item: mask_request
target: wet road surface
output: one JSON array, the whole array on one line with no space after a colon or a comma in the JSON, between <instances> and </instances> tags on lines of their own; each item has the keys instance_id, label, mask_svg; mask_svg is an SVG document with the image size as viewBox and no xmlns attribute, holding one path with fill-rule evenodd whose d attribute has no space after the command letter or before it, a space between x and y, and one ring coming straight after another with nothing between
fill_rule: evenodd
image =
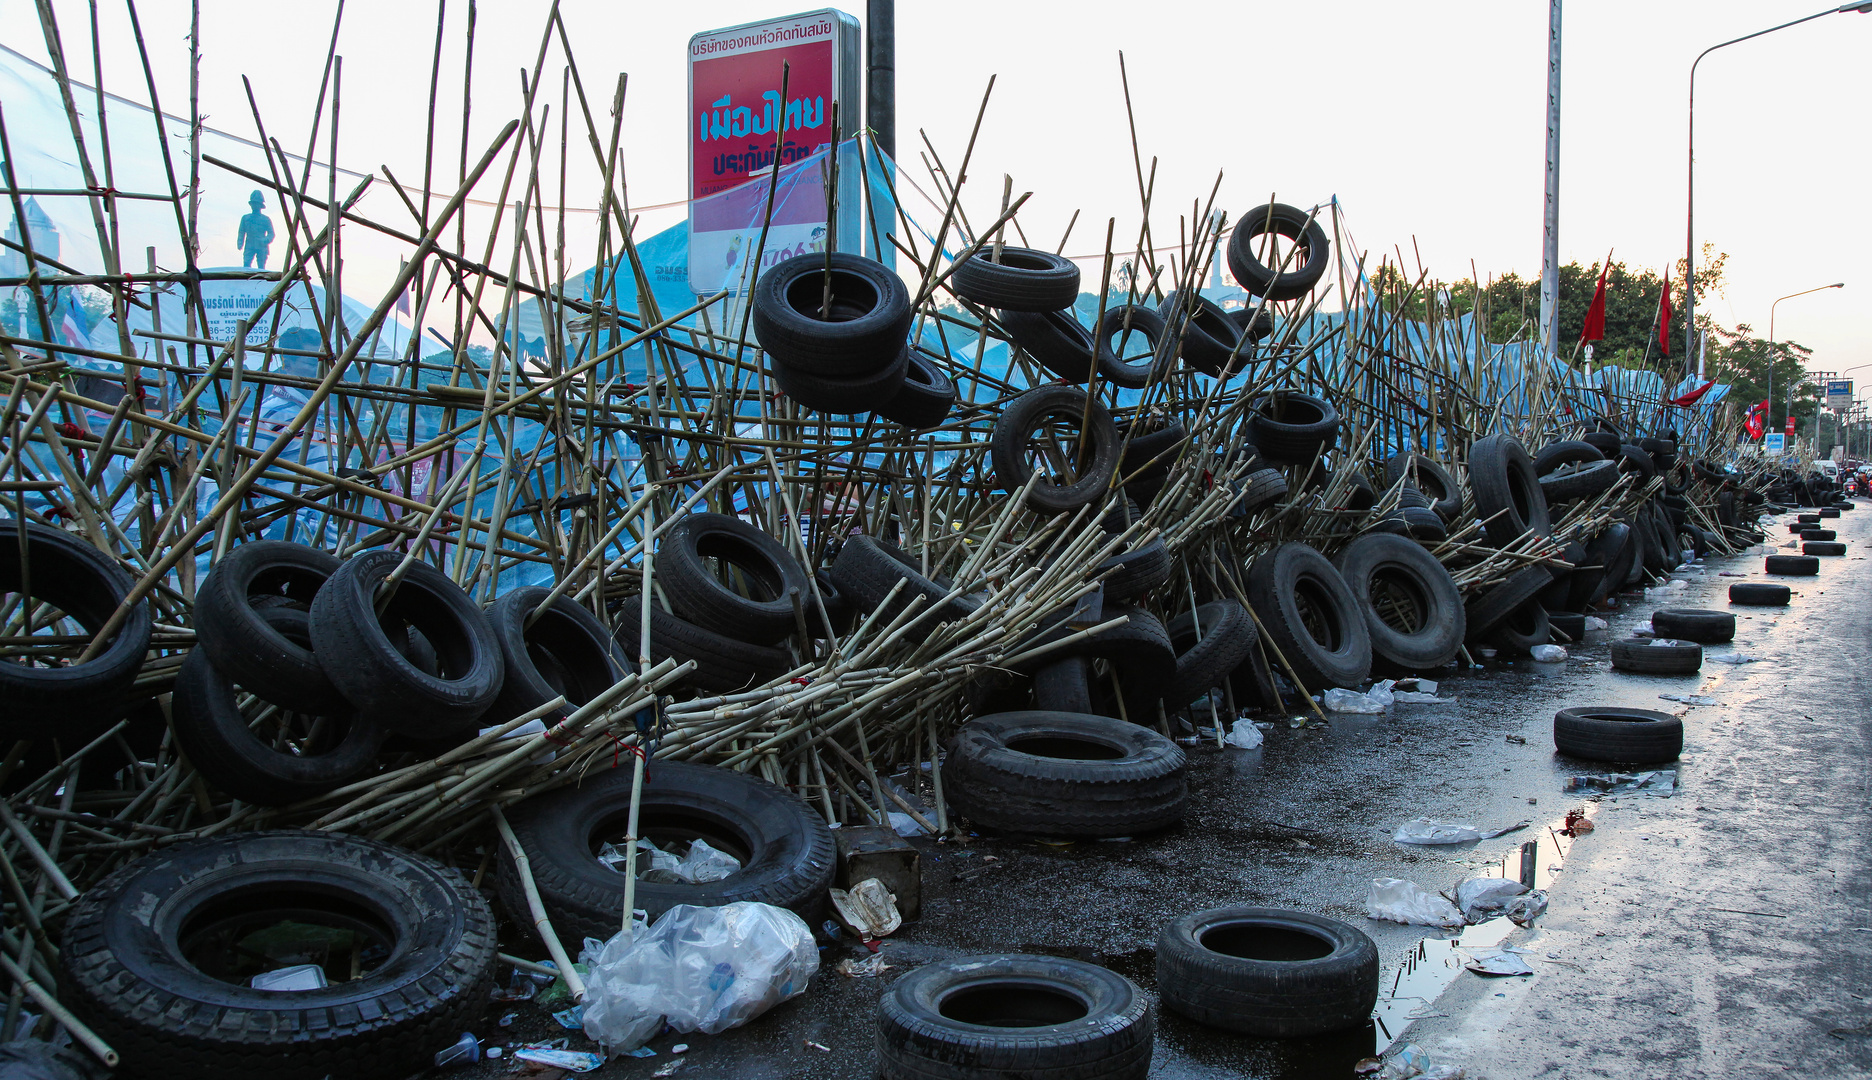
<instances>
[{"instance_id":1,"label":"wet road surface","mask_svg":"<svg viewBox=\"0 0 1872 1080\"><path fill-rule=\"evenodd\" d=\"M1274 727L1260 750L1190 747L1190 811L1179 828L1135 840L1064 845L986 837L923 846L923 914L882 945L889 970L880 978L843 978L833 965L868 955L852 941L825 949L810 991L744 1028L718 1036L658 1036L652 1058L615 1060L594 1076L871 1078L875 1002L896 975L931 960L989 952L1036 952L1080 958L1120 970L1154 995L1154 939L1164 922L1193 910L1228 904L1281 905L1341 918L1372 934L1384 965L1379 1027L1300 1044L1244 1039L1160 1013L1153 1078L1347 1079L1353 1062L1401 1035L1474 1077L1738 1077L1797 1070L1808 1076L1872 1076L1872 928L1867 872L1868 643L1872 634L1872 573L1854 543L1814 579L1768 579L1759 555L1712 559L1669 596L1634 597L1565 662L1501 664L1442 678L1441 704L1395 705L1385 716L1332 715L1328 726ZM1531 950L1532 978L1488 979L1464 972L1450 933L1365 919L1363 899L1373 877L1401 877L1441 891L1476 873L1518 873L1520 844L1533 838L1553 909L1528 932L1498 920L1464 933L1463 945L1506 943ZM1685 715L1686 745L1676 797L1566 795L1567 779L1597 767L1553 754L1552 714L1562 706L1629 705ZM1736 650L1767 659L1731 668L1708 660L1699 676L1636 677L1608 669L1608 641L1647 624L1656 606L1733 609L1739 617ZM1471 823L1486 831L1529 821L1529 829L1454 847L1413 848L1390 841L1397 825L1419 815ZM567 1034L534 1005L493 1008L477 1035L506 1045ZM1783 580L1797 590L1789 609L1729 608L1727 585L1745 580ZM1574 807L1592 808L1599 828L1561 858L1567 840L1549 831ZM1872 507L1840 518L1840 539L1858 542L1872 527ZM508 1075L505 1060L451 1073L462 1078ZM1696 707L1658 699L1660 694L1702 695L1721 704ZM491 1019L508 1010L520 1015L504 1030Z\"/></svg>"}]
</instances>

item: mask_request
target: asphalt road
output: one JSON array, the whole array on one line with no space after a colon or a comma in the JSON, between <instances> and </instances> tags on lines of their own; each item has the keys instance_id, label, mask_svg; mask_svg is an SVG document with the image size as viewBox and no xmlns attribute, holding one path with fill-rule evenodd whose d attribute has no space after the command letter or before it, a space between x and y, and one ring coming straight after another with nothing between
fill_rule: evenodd
<instances>
[{"instance_id":1,"label":"asphalt road","mask_svg":"<svg viewBox=\"0 0 1872 1080\"><path fill-rule=\"evenodd\" d=\"M875 1002L894 976L933 959L1012 950L1078 957L1118 969L1154 994L1154 939L1173 916L1226 903L1292 907L1348 920L1375 938L1385 967L1378 1026L1301 1045L1241 1038L1160 1014L1153 1077L1349 1078L1355 1060L1402 1038L1474 1077L1743 1077L1797 1069L1811 1077L1872 1075L1872 1002L1866 999L1872 928L1865 877L1868 822L1866 643L1872 636L1872 574L1853 543L1846 557L1825 559L1819 579L1786 579L1798 592L1788 610L1738 608L1738 650L1766 659L1734 668L1707 661L1700 677L1636 677L1609 670L1607 641L1647 625L1654 606L1728 608L1729 583L1764 579L1760 555L1711 560L1666 600L1637 597L1561 664L1498 664L1443 679L1440 704L1397 705L1385 716L1332 715L1329 725L1275 726L1261 750L1191 748L1191 810L1179 828L1131 841L1056 845L992 837L923 846L925 913L885 942L883 977L847 979L832 969L839 959L867 956L856 944L829 947L809 992L736 1032L654 1038L655 1057L612 1061L601 1077L871 1078ZM1460 970L1465 955L1443 932L1367 920L1362 902L1372 878L1395 876L1447 891L1465 877L1518 865L1520 844L1533 838L1553 906L1535 929L1507 935L1538 971L1532 978L1488 979ZM1628 705L1686 714L1686 745L1676 797L1568 795L1567 780L1594 767L1554 755L1550 730L1555 709L1584 704ZM1391 842L1391 830L1420 814L1495 829L1528 821L1529 829L1453 848L1415 848ZM534 1007L521 1004L513 1026L476 1029L489 1044L567 1035ZM1567 851L1553 831L1569 808L1591 808L1599 827ZM1856 541L1872 529L1872 508L1839 519L1840 539ZM1491 945L1512 928L1501 919L1463 934L1463 945ZM462 1077L509 1075L505 1060L450 1073ZM1719 704L1698 707L1659 699L1659 694L1703 695Z\"/></svg>"}]
</instances>

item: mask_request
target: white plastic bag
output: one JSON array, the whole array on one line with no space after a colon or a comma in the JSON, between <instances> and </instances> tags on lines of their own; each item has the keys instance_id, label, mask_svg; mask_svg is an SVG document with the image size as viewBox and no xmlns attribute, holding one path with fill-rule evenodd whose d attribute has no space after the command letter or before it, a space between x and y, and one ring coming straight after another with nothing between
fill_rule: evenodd
<instances>
[{"instance_id":1,"label":"white plastic bag","mask_svg":"<svg viewBox=\"0 0 1872 1080\"><path fill-rule=\"evenodd\" d=\"M1446 899L1412 882L1403 879L1385 878L1372 881L1366 900L1368 918L1401 923L1454 928L1466 925L1461 913Z\"/></svg>"},{"instance_id":2,"label":"white plastic bag","mask_svg":"<svg viewBox=\"0 0 1872 1080\"><path fill-rule=\"evenodd\" d=\"M1533 660L1541 662L1554 662L1567 660L1569 654L1563 646L1552 644L1542 644L1533 646L1530 650L1530 654Z\"/></svg>"},{"instance_id":3,"label":"white plastic bag","mask_svg":"<svg viewBox=\"0 0 1872 1080\"><path fill-rule=\"evenodd\" d=\"M1544 891L1534 891L1516 897L1508 901L1503 912L1516 924L1525 927L1532 925L1535 919L1548 909L1548 894Z\"/></svg>"},{"instance_id":4,"label":"white plastic bag","mask_svg":"<svg viewBox=\"0 0 1872 1080\"><path fill-rule=\"evenodd\" d=\"M648 866L640 876L640 880L667 883L705 883L725 879L741 869L739 860L711 846L699 838L692 842L688 852L683 857L658 849L647 837L638 840L639 853L648 855ZM598 850L598 859L622 874L625 850L607 842Z\"/></svg>"},{"instance_id":5,"label":"white plastic bag","mask_svg":"<svg viewBox=\"0 0 1872 1080\"><path fill-rule=\"evenodd\" d=\"M1264 735L1258 726L1251 721L1244 720L1235 722L1224 740L1227 745L1244 749L1252 749L1262 747L1264 740Z\"/></svg>"},{"instance_id":6,"label":"white plastic bag","mask_svg":"<svg viewBox=\"0 0 1872 1080\"><path fill-rule=\"evenodd\" d=\"M621 932L605 942L587 939L580 961L589 968L582 1024L586 1035L615 1053L636 1048L661 1029L664 1022L681 1032L718 1033L740 1025L804 991L820 963L810 930L799 916L783 908L755 902L737 902L718 907L678 905L667 910L653 925L632 935Z\"/></svg>"},{"instance_id":7,"label":"white plastic bag","mask_svg":"<svg viewBox=\"0 0 1872 1080\"><path fill-rule=\"evenodd\" d=\"M1424 817L1420 817L1405 823L1398 828L1393 837L1395 842L1422 845L1436 845L1453 844L1476 840L1489 839L1526 827L1528 823L1524 822L1493 831L1482 831L1470 824L1450 823Z\"/></svg>"},{"instance_id":8,"label":"white plastic bag","mask_svg":"<svg viewBox=\"0 0 1872 1080\"><path fill-rule=\"evenodd\" d=\"M1353 714L1382 714L1394 702L1393 680L1384 680L1375 684L1370 692L1363 693L1353 690L1334 688L1325 691L1322 700L1325 710Z\"/></svg>"},{"instance_id":9,"label":"white plastic bag","mask_svg":"<svg viewBox=\"0 0 1872 1080\"><path fill-rule=\"evenodd\" d=\"M1518 881L1495 877L1479 877L1464 881L1458 886L1456 899L1457 905L1466 921L1472 924L1500 915L1509 901L1528 891L1527 887Z\"/></svg>"}]
</instances>

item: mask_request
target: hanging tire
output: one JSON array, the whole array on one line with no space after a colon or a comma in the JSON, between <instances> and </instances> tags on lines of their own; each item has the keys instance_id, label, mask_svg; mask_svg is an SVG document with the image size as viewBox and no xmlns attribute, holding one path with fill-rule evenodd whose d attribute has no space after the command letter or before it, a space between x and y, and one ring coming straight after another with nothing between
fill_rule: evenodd
<instances>
[{"instance_id":1,"label":"hanging tire","mask_svg":"<svg viewBox=\"0 0 1872 1080\"><path fill-rule=\"evenodd\" d=\"M1819 571L1819 560L1817 556L1805 554L1799 555L1775 555L1765 556L1765 573L1790 576L1816 576Z\"/></svg>"},{"instance_id":2,"label":"hanging tire","mask_svg":"<svg viewBox=\"0 0 1872 1080\"><path fill-rule=\"evenodd\" d=\"M311 635L316 655L340 693L365 718L393 731L415 736L440 734L475 722L493 702L502 687L503 671L499 645L485 614L462 589L439 570L418 558L380 616L374 608L378 586L405 558L399 552L380 550L363 553L345 562L318 592L311 609ZM415 627L436 650L440 674L425 672L403 656L386 633L385 624L399 622Z\"/></svg>"},{"instance_id":3,"label":"hanging tire","mask_svg":"<svg viewBox=\"0 0 1872 1080\"><path fill-rule=\"evenodd\" d=\"M1160 352L1174 349L1185 365L1211 377L1221 377L1225 371L1232 374L1242 369L1249 357L1248 347L1242 340L1242 330L1221 307L1198 292L1177 290L1168 294L1157 312L1165 327Z\"/></svg>"},{"instance_id":4,"label":"hanging tire","mask_svg":"<svg viewBox=\"0 0 1872 1080\"><path fill-rule=\"evenodd\" d=\"M995 314L1014 343L1055 376L1069 383L1086 384L1095 369L1093 334L1078 322L1074 310L1069 307L1058 311L1030 312L1003 309Z\"/></svg>"},{"instance_id":5,"label":"hanging tire","mask_svg":"<svg viewBox=\"0 0 1872 1080\"><path fill-rule=\"evenodd\" d=\"M1360 685L1371 671L1372 648L1364 617L1342 575L1324 556L1306 544L1289 542L1260 555L1248 569L1245 593L1268 637L1310 692Z\"/></svg>"},{"instance_id":6,"label":"hanging tire","mask_svg":"<svg viewBox=\"0 0 1872 1080\"><path fill-rule=\"evenodd\" d=\"M1340 415L1331 403L1320 397L1295 391L1277 391L1255 402L1249 417L1249 439L1263 459L1275 464L1302 465L1308 464L1335 445L1340 424Z\"/></svg>"},{"instance_id":7,"label":"hanging tire","mask_svg":"<svg viewBox=\"0 0 1872 1080\"><path fill-rule=\"evenodd\" d=\"M1425 455L1413 453L1399 453L1386 461L1385 472L1387 486L1394 486L1402 479L1423 494L1432 508L1445 523L1460 515L1462 509L1461 486L1451 473L1438 463Z\"/></svg>"},{"instance_id":8,"label":"hanging tire","mask_svg":"<svg viewBox=\"0 0 1872 1080\"><path fill-rule=\"evenodd\" d=\"M972 720L958 731L941 766L945 795L952 810L990 831L1065 837L1120 837L1156 831L1181 820L1187 795L1186 758L1180 746L1149 728L1102 716L1052 712L1030 711L993 714Z\"/></svg>"},{"instance_id":9,"label":"hanging tire","mask_svg":"<svg viewBox=\"0 0 1872 1080\"><path fill-rule=\"evenodd\" d=\"M1601 459L1575 464L1561 465L1540 477L1538 482L1544 498L1550 504L1590 498L1609 490L1618 480L1617 463Z\"/></svg>"},{"instance_id":10,"label":"hanging tire","mask_svg":"<svg viewBox=\"0 0 1872 1080\"><path fill-rule=\"evenodd\" d=\"M342 565L334 555L306 545L279 541L254 541L234 547L202 580L196 594L193 623L198 641L216 668L244 690L274 704L317 715L337 715L351 711L306 641L298 643L282 635L253 604L254 597L282 596L309 607L323 585Z\"/></svg>"},{"instance_id":11,"label":"hanging tire","mask_svg":"<svg viewBox=\"0 0 1872 1080\"><path fill-rule=\"evenodd\" d=\"M1557 752L1566 756L1596 761L1639 763L1657 763L1677 760L1682 755L1683 725L1678 717L1656 711L1617 707L1575 707L1558 710L1554 722L1554 739Z\"/></svg>"},{"instance_id":12,"label":"hanging tire","mask_svg":"<svg viewBox=\"0 0 1872 1080\"><path fill-rule=\"evenodd\" d=\"M633 902L653 919L678 904L714 907L740 901L755 901L793 910L815 927L821 922L836 866L835 840L821 816L788 790L751 775L713 766L655 759L647 766L639 813L639 833L667 852L699 839L739 860L742 867L722 880L692 883L638 879ZM588 937L607 939L621 930L625 875L595 854L607 842L623 852L634 784L631 768L615 768L589 774L579 783L524 800L508 809L510 823L526 854L535 883L554 930L568 949ZM511 852L501 844L496 885L503 905L521 926L533 925Z\"/></svg>"},{"instance_id":13,"label":"hanging tire","mask_svg":"<svg viewBox=\"0 0 1872 1080\"><path fill-rule=\"evenodd\" d=\"M848 253L813 254L790 257L762 273L754 291L751 321L758 340L768 355L805 380L817 376L841 382L858 380L895 364L903 352L913 316L909 291L901 278L881 263ZM820 316L829 264L832 291L829 317Z\"/></svg>"},{"instance_id":14,"label":"hanging tire","mask_svg":"<svg viewBox=\"0 0 1872 1080\"><path fill-rule=\"evenodd\" d=\"M1025 505L1037 513L1053 515L1071 512L1104 497L1110 489L1119 463L1120 440L1109 412L1095 401L1088 406L1086 391L1072 386L1049 385L1028 391L1007 405L995 422L991 439L990 454L998 486L1011 494L1020 493L1035 470L1026 453L1032 432L1050 418L1067 419L1076 429L1086 424L1075 443L1091 444L1080 451L1084 466L1074 470L1083 473L1067 483L1048 483L1045 478L1026 493Z\"/></svg>"},{"instance_id":15,"label":"hanging tire","mask_svg":"<svg viewBox=\"0 0 1872 1080\"><path fill-rule=\"evenodd\" d=\"M947 418L959 399L956 385L933 360L913 348L908 351L908 362L904 378L895 394L875 410L877 414L914 430L924 430L940 426Z\"/></svg>"},{"instance_id":16,"label":"hanging tire","mask_svg":"<svg viewBox=\"0 0 1872 1080\"><path fill-rule=\"evenodd\" d=\"M1362 931L1341 921L1297 911L1257 907L1222 907L1186 915L1167 924L1158 936L1156 955L1157 979L1163 1006L1208 1026L1263 1038L1291 1038L1359 1027L1368 1022L1379 993L1379 959L1375 943Z\"/></svg>"},{"instance_id":17,"label":"hanging tire","mask_svg":"<svg viewBox=\"0 0 1872 1080\"><path fill-rule=\"evenodd\" d=\"M44 667L0 661L0 739L37 738L52 734L74 739L85 731L100 731L125 713L132 684L149 649L153 625L148 600L139 602L101 653L87 661ZM32 597L56 607L69 620L92 634L110 618L135 585L130 576L114 559L65 531L26 521L24 538ZM14 519L0 522L0 591L17 594L22 590L21 522Z\"/></svg>"},{"instance_id":18,"label":"hanging tire","mask_svg":"<svg viewBox=\"0 0 1872 1080\"><path fill-rule=\"evenodd\" d=\"M1804 542L1801 549L1803 555L1814 556L1843 556L1846 552L1846 544L1841 542L1821 541Z\"/></svg>"},{"instance_id":19,"label":"hanging tire","mask_svg":"<svg viewBox=\"0 0 1872 1080\"><path fill-rule=\"evenodd\" d=\"M897 980L880 998L876 1025L877 1075L881 1080L997 1080L1020 1077L1084 1080L1143 1080L1149 1073L1156 1024L1147 998L1129 979L1105 968L1071 959L1011 954L967 956L925 964Z\"/></svg>"},{"instance_id":20,"label":"hanging tire","mask_svg":"<svg viewBox=\"0 0 1872 1080\"><path fill-rule=\"evenodd\" d=\"M1256 645L1256 631L1252 616L1238 601L1221 600L1202 605L1171 620L1166 627L1176 658L1174 679L1162 696L1167 709L1178 710L1224 683Z\"/></svg>"},{"instance_id":21,"label":"hanging tire","mask_svg":"<svg viewBox=\"0 0 1872 1080\"><path fill-rule=\"evenodd\" d=\"M901 391L909 370L911 350L907 344L900 343L894 357L873 371L853 376L831 376L808 371L770 353L768 357L768 366L776 384L786 396L815 411L843 415L874 412L892 403Z\"/></svg>"},{"instance_id":22,"label":"hanging tire","mask_svg":"<svg viewBox=\"0 0 1872 1080\"><path fill-rule=\"evenodd\" d=\"M998 263L993 260L993 246L984 247L956 266L949 280L956 294L980 305L1012 311L1037 312L1059 311L1074 306L1079 294L1080 272L1077 266L1062 256L1039 250L1003 245Z\"/></svg>"},{"instance_id":23,"label":"hanging tire","mask_svg":"<svg viewBox=\"0 0 1872 1080\"><path fill-rule=\"evenodd\" d=\"M1309 293L1324 276L1329 265L1331 248L1324 229L1309 213L1285 204L1272 203L1249 211L1237 220L1227 248L1227 260L1232 276L1250 294L1275 302L1295 300ZM1254 239L1269 232L1286 237L1304 254L1298 265L1285 271L1263 265L1255 255Z\"/></svg>"},{"instance_id":24,"label":"hanging tire","mask_svg":"<svg viewBox=\"0 0 1872 1080\"><path fill-rule=\"evenodd\" d=\"M1722 643L1734 640L1736 625L1735 615L1728 612L1688 609L1659 609L1652 614L1652 630L1659 636L1701 643Z\"/></svg>"},{"instance_id":25,"label":"hanging tire","mask_svg":"<svg viewBox=\"0 0 1872 1080\"><path fill-rule=\"evenodd\" d=\"M830 567L830 575L840 591L862 612L869 613L884 605L899 580L906 582L889 608L880 618L887 622L916 596L926 596L925 617L938 621L951 621L963 618L976 609L978 603L965 596L942 603L953 587L945 578L929 579L920 572L919 563L888 541L862 534L845 539Z\"/></svg>"},{"instance_id":26,"label":"hanging tire","mask_svg":"<svg viewBox=\"0 0 1872 1080\"><path fill-rule=\"evenodd\" d=\"M1252 345L1272 336L1276 328L1272 313L1263 307L1258 309L1252 306L1228 312L1228 317L1241 331L1248 344Z\"/></svg>"},{"instance_id":27,"label":"hanging tire","mask_svg":"<svg viewBox=\"0 0 1872 1080\"><path fill-rule=\"evenodd\" d=\"M568 596L561 595L528 627L528 620L551 591L545 587L527 586L508 591L487 610L503 659L503 689L484 717L491 724L505 723L563 694L567 703L542 719L549 725L558 722L620 681L631 668L634 657L625 657L614 636L596 616Z\"/></svg>"},{"instance_id":28,"label":"hanging tire","mask_svg":"<svg viewBox=\"0 0 1872 1080\"><path fill-rule=\"evenodd\" d=\"M700 690L723 693L745 690L778 677L793 667L791 655L783 648L746 643L690 624L653 603L651 607L651 661L696 661L697 666L681 682ZM629 595L620 600L615 637L624 657L634 670L641 653L641 595Z\"/></svg>"},{"instance_id":29,"label":"hanging tire","mask_svg":"<svg viewBox=\"0 0 1872 1080\"><path fill-rule=\"evenodd\" d=\"M187 759L211 785L239 799L259 806L280 807L321 795L364 775L373 765L387 734L379 724L356 716L348 706L341 713L320 715L301 739L268 738L255 730L240 706L235 682L213 665L205 649L191 650L177 677L171 703L170 725ZM285 606L262 609L270 634L280 636L303 649L310 642L309 614ZM311 719L310 712L275 706L284 724L294 712Z\"/></svg>"},{"instance_id":30,"label":"hanging tire","mask_svg":"<svg viewBox=\"0 0 1872 1080\"><path fill-rule=\"evenodd\" d=\"M60 956L60 1000L122 1055L124 1070L152 1080L320 1080L325 1077L395 1078L426 1070L437 1051L478 1022L493 984L497 948L495 920L486 903L460 873L421 856L359 837L321 832L278 831L229 834L155 850L111 874L79 897L66 923ZM334 979L325 989L285 992L251 989L249 976L296 959L259 932L284 918L326 929L322 955ZM367 969L356 979L346 956Z\"/></svg>"},{"instance_id":31,"label":"hanging tire","mask_svg":"<svg viewBox=\"0 0 1872 1080\"><path fill-rule=\"evenodd\" d=\"M688 622L718 634L759 645L772 645L798 631L791 595L796 589L803 603L811 588L805 568L781 543L747 521L726 514L691 512L682 517L664 536L658 548L654 580L668 598L673 611ZM720 580L728 566L739 572L752 596L743 595Z\"/></svg>"},{"instance_id":32,"label":"hanging tire","mask_svg":"<svg viewBox=\"0 0 1872 1080\"><path fill-rule=\"evenodd\" d=\"M1445 566L1414 540L1389 534L1368 534L1351 541L1333 560L1364 619L1374 660L1408 671L1430 671L1454 660L1465 636L1466 620L1459 591Z\"/></svg>"},{"instance_id":33,"label":"hanging tire","mask_svg":"<svg viewBox=\"0 0 1872 1080\"><path fill-rule=\"evenodd\" d=\"M1477 515L1489 540L1496 548L1506 548L1529 531L1544 536L1552 532L1549 511L1530 457L1520 442L1510 435L1497 434L1478 440L1470 447L1469 474Z\"/></svg>"},{"instance_id":34,"label":"hanging tire","mask_svg":"<svg viewBox=\"0 0 1872 1080\"><path fill-rule=\"evenodd\" d=\"M1791 601L1791 590L1788 586L1765 583L1734 583L1729 588L1729 601L1733 604L1749 606L1785 606Z\"/></svg>"},{"instance_id":35,"label":"hanging tire","mask_svg":"<svg viewBox=\"0 0 1872 1080\"><path fill-rule=\"evenodd\" d=\"M1640 638L1615 641L1611 647L1611 663L1613 668L1640 674L1670 675L1693 674L1700 670L1703 649L1693 642L1662 638Z\"/></svg>"},{"instance_id":36,"label":"hanging tire","mask_svg":"<svg viewBox=\"0 0 1872 1080\"><path fill-rule=\"evenodd\" d=\"M1160 380L1172 368L1174 357L1163 355L1162 343L1165 332L1163 320L1154 310L1138 305L1120 305L1106 310L1095 333L1095 357L1100 378L1127 389L1143 389L1154 379ZM1140 355L1130 347L1132 339L1141 336L1148 349Z\"/></svg>"},{"instance_id":37,"label":"hanging tire","mask_svg":"<svg viewBox=\"0 0 1872 1080\"><path fill-rule=\"evenodd\" d=\"M1542 565L1530 565L1509 576L1505 581L1470 599L1465 606L1467 640L1483 640L1490 636L1508 617L1536 598L1552 579L1552 571Z\"/></svg>"}]
</instances>

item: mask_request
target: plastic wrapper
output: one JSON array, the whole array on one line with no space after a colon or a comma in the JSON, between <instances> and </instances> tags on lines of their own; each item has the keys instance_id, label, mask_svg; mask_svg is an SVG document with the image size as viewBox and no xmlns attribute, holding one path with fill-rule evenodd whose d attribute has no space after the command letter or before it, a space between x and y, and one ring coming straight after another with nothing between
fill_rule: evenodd
<instances>
[{"instance_id":1,"label":"plastic wrapper","mask_svg":"<svg viewBox=\"0 0 1872 1080\"><path fill-rule=\"evenodd\" d=\"M1264 734L1256 724L1250 721L1242 720L1235 723L1223 741L1229 746L1244 749L1253 749L1261 747L1264 742Z\"/></svg>"},{"instance_id":2,"label":"plastic wrapper","mask_svg":"<svg viewBox=\"0 0 1872 1080\"><path fill-rule=\"evenodd\" d=\"M1503 914L1508 901L1527 892L1527 887L1518 881L1495 877L1477 877L1462 882L1457 889L1456 903L1466 921L1473 924Z\"/></svg>"},{"instance_id":3,"label":"plastic wrapper","mask_svg":"<svg viewBox=\"0 0 1872 1080\"><path fill-rule=\"evenodd\" d=\"M1467 925L1462 915L1447 899L1413 882L1392 878L1372 880L1366 900L1368 918L1407 924L1453 928Z\"/></svg>"},{"instance_id":4,"label":"plastic wrapper","mask_svg":"<svg viewBox=\"0 0 1872 1080\"><path fill-rule=\"evenodd\" d=\"M648 855L648 866L640 876L641 880L668 883L705 883L724 879L741 870L740 861L698 839L692 842L687 853L682 858L658 848L647 839L639 839L639 855ZM597 858L619 873L625 860L625 851L609 843L601 846Z\"/></svg>"},{"instance_id":5,"label":"plastic wrapper","mask_svg":"<svg viewBox=\"0 0 1872 1080\"><path fill-rule=\"evenodd\" d=\"M1553 662L1567 660L1569 654L1563 646L1552 644L1534 645L1530 650L1530 654L1533 660L1543 662Z\"/></svg>"},{"instance_id":6,"label":"plastic wrapper","mask_svg":"<svg viewBox=\"0 0 1872 1080\"><path fill-rule=\"evenodd\" d=\"M1335 688L1326 690L1322 698L1323 707L1329 711L1356 714L1382 714L1394 702L1393 680L1384 680L1375 684L1371 691L1363 693L1353 690Z\"/></svg>"},{"instance_id":7,"label":"plastic wrapper","mask_svg":"<svg viewBox=\"0 0 1872 1080\"><path fill-rule=\"evenodd\" d=\"M604 942L587 938L581 960L587 968L584 1033L615 1053L638 1047L668 1024L677 1031L715 1034L742 1025L780 1003L803 993L820 963L808 924L791 911L762 903L738 902L716 907L674 905L646 929L616 935Z\"/></svg>"},{"instance_id":8,"label":"plastic wrapper","mask_svg":"<svg viewBox=\"0 0 1872 1080\"><path fill-rule=\"evenodd\" d=\"M1503 910L1510 920L1523 927L1531 926L1536 919L1548 909L1548 897L1544 889L1523 894L1508 901Z\"/></svg>"},{"instance_id":9,"label":"plastic wrapper","mask_svg":"<svg viewBox=\"0 0 1872 1080\"><path fill-rule=\"evenodd\" d=\"M1526 827L1526 822L1493 831L1481 831L1474 825L1444 822L1420 816L1398 827L1393 837L1395 842L1418 845L1445 845L1492 838Z\"/></svg>"}]
</instances>

